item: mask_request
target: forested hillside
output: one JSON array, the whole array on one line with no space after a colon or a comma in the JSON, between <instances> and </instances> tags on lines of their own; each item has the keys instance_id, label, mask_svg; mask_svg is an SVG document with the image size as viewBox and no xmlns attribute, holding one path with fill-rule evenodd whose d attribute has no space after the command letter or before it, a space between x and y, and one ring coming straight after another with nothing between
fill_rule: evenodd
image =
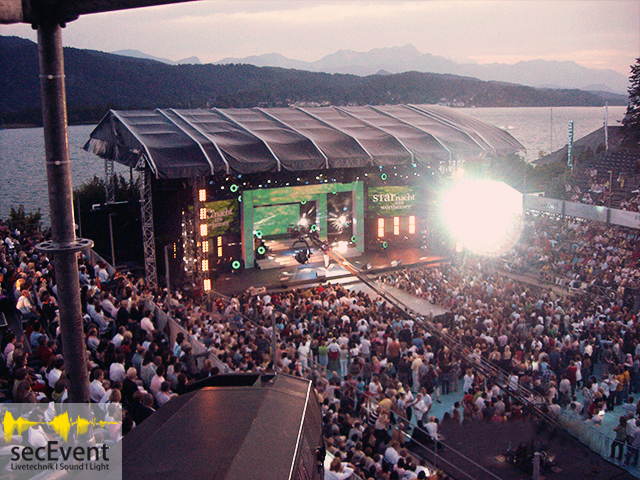
<instances>
[{"instance_id":1,"label":"forested hillside","mask_svg":"<svg viewBox=\"0 0 640 480\"><path fill-rule=\"evenodd\" d=\"M599 96L579 90L549 90L449 75L411 72L393 75L375 75L364 77L245 65L168 65L159 62L73 48L64 48L69 124L96 122L110 109L195 108L222 107L286 106L311 103L341 105L391 104L396 103L440 103L457 106L498 107L521 106L604 106L604 100ZM31 41L15 37L0 37L0 125L40 125L41 119L37 45ZM620 97L618 104L624 104L626 98Z\"/></svg>"}]
</instances>

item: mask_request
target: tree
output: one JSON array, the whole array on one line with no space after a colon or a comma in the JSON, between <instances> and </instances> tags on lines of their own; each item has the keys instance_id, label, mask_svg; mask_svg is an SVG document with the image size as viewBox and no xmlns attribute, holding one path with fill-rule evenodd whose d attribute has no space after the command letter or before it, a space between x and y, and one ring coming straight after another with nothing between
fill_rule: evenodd
<instances>
[{"instance_id":1,"label":"tree","mask_svg":"<svg viewBox=\"0 0 640 480\"><path fill-rule=\"evenodd\" d=\"M17 210L11 207L10 212L10 219L11 223L14 228L21 228L29 232L40 228L41 224L41 212L39 208L34 212L26 212L22 204L18 206Z\"/></svg>"},{"instance_id":2,"label":"tree","mask_svg":"<svg viewBox=\"0 0 640 480\"><path fill-rule=\"evenodd\" d=\"M630 84L628 88L629 98L626 114L623 120L625 141L628 146L636 148L640 145L640 56L636 60L636 64L631 67Z\"/></svg>"}]
</instances>

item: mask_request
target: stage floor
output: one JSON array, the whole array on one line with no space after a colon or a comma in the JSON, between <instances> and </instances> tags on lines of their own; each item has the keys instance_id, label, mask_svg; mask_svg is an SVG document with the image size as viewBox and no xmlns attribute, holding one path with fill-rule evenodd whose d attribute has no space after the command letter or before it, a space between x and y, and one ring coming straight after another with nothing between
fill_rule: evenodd
<instances>
[{"instance_id":1,"label":"stage floor","mask_svg":"<svg viewBox=\"0 0 640 480\"><path fill-rule=\"evenodd\" d=\"M269 289L296 288L309 284L354 279L344 267L331 260L328 267L325 267L323 255L314 248L310 263L303 265L298 263L292 258L294 263L275 268L261 269L247 269L234 273L223 273L214 285L214 290L225 295L243 292L252 287L259 287L264 286ZM422 249L408 249L386 250L379 252L366 252L362 254L353 249L348 257L342 254L352 264L357 268L375 273L387 270L438 263L444 258Z\"/></svg>"}]
</instances>

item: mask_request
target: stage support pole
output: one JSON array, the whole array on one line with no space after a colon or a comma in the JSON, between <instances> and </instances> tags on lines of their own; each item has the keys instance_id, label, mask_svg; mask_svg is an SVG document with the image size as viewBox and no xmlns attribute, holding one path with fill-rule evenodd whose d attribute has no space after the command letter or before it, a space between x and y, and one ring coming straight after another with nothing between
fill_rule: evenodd
<instances>
[{"instance_id":1,"label":"stage support pole","mask_svg":"<svg viewBox=\"0 0 640 480\"><path fill-rule=\"evenodd\" d=\"M113 223L113 217L117 215L114 213L109 213L109 228L110 236L111 258L111 263L114 269L116 268L115 249L114 244Z\"/></svg>"},{"instance_id":2,"label":"stage support pole","mask_svg":"<svg viewBox=\"0 0 640 480\"><path fill-rule=\"evenodd\" d=\"M89 402L89 386L81 307L78 267L76 255L80 251L91 248L94 244L91 240L76 239L73 212L73 196L69 155L63 53L61 27L58 23L45 21L38 25L38 44L46 165L51 224L51 240L37 245L37 250L52 256L55 270L61 334L69 403L82 403Z\"/></svg>"},{"instance_id":3,"label":"stage support pole","mask_svg":"<svg viewBox=\"0 0 640 480\"><path fill-rule=\"evenodd\" d=\"M165 277L166 287L169 294L170 296L171 291L170 282L170 278L169 257L169 248L171 248L171 245L165 245L164 248L165 273Z\"/></svg>"},{"instance_id":4,"label":"stage support pole","mask_svg":"<svg viewBox=\"0 0 640 480\"><path fill-rule=\"evenodd\" d=\"M156 259L155 240L153 216L153 208L151 178L151 173L148 167L144 167L140 172L140 188L141 214L143 237L143 244L145 267L145 276L147 285L152 292L157 290L157 268Z\"/></svg>"}]
</instances>

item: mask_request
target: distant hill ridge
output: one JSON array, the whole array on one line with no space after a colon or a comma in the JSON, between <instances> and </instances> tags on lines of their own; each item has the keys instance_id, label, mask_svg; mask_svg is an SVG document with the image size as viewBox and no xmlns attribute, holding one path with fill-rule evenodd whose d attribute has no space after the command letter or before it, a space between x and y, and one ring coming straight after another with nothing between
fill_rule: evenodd
<instances>
[{"instance_id":1,"label":"distant hill ridge","mask_svg":"<svg viewBox=\"0 0 640 480\"><path fill-rule=\"evenodd\" d=\"M138 50L133 50L127 49L111 52L112 53L118 55L131 57L136 58L148 59L153 60L172 65L187 64L202 64L198 57L194 56L179 60L175 61L168 59L159 57L155 57L144 53Z\"/></svg>"},{"instance_id":2,"label":"distant hill ridge","mask_svg":"<svg viewBox=\"0 0 640 480\"><path fill-rule=\"evenodd\" d=\"M444 57L420 52L414 45L408 44L401 47L378 48L365 52L342 50L313 62L293 60L276 53L239 58L224 58L215 64L246 63L258 66L272 66L330 73L354 74L363 76L370 75L382 70L392 73L399 73L411 71L460 75L488 81L502 81L541 88L551 84L556 88L576 88L588 91L595 90L590 86L599 85L596 90L625 95L628 87L628 78L618 72L608 69L592 69L581 66L574 62L541 60L523 61L512 65L495 63L489 64L459 63Z\"/></svg>"},{"instance_id":3,"label":"distant hill ridge","mask_svg":"<svg viewBox=\"0 0 640 480\"><path fill-rule=\"evenodd\" d=\"M396 74L372 74L366 77L247 65L182 64L170 65L158 61L74 48L64 48L68 114L70 124L96 122L110 109L196 108L310 105L423 104L488 107L557 106L603 106L602 96L578 90L560 90L540 89L503 82L489 82L457 75L411 72ZM0 125L40 125L41 111L37 47L32 41L16 37L0 36L0 69L3 73L0 83ZM613 96L609 104L626 105L627 96Z\"/></svg>"}]
</instances>

